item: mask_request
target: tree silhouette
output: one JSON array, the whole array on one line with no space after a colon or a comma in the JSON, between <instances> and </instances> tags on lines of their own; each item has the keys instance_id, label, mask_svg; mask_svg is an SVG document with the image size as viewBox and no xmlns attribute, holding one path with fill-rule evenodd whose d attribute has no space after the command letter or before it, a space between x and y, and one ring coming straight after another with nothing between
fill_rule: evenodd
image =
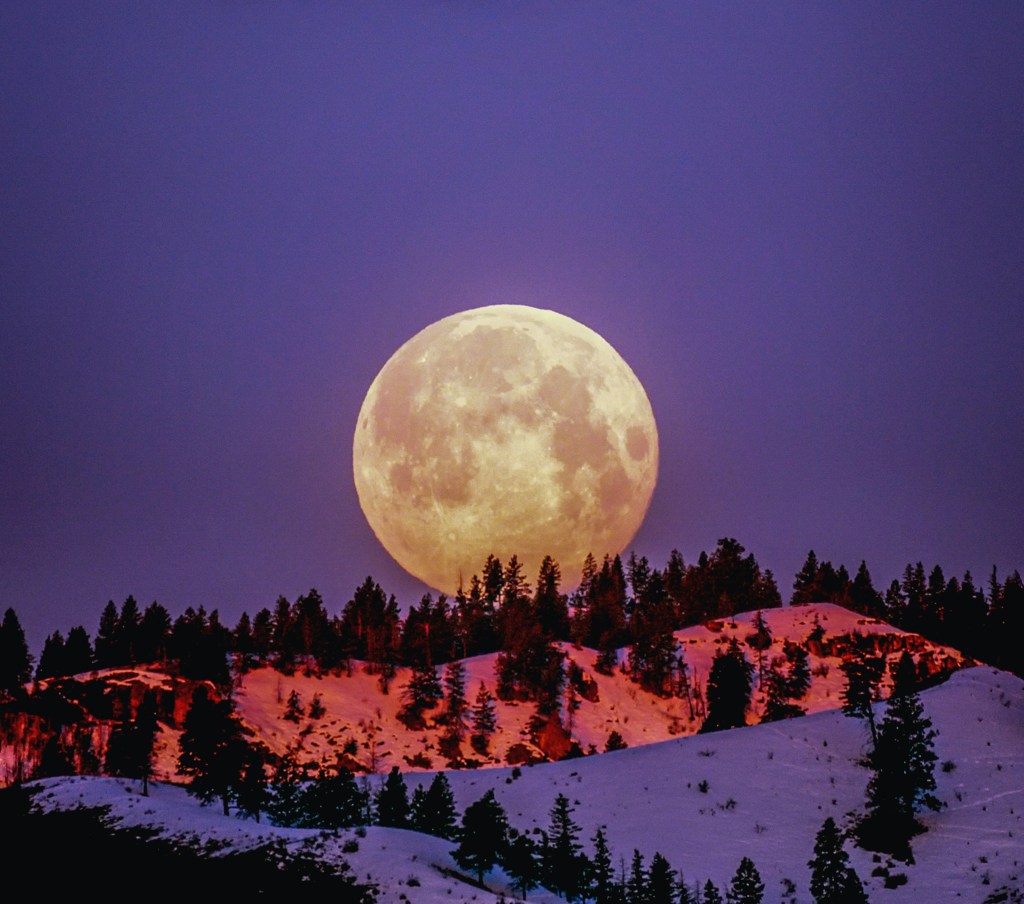
<instances>
[{"instance_id":1,"label":"tree silhouette","mask_svg":"<svg viewBox=\"0 0 1024 904\"><path fill-rule=\"evenodd\" d=\"M860 879L849 863L849 858L843 847L843 839L833 818L828 817L817 834L814 847L814 858L808 862L811 872L810 890L816 904L867 904L867 897Z\"/></svg>"}]
</instances>

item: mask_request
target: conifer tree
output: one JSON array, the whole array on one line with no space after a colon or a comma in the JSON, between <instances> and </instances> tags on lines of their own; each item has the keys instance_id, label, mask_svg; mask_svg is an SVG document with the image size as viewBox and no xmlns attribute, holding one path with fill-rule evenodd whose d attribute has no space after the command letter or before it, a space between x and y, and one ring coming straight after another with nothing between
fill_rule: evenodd
<instances>
[{"instance_id":1,"label":"conifer tree","mask_svg":"<svg viewBox=\"0 0 1024 904\"><path fill-rule=\"evenodd\" d=\"M273 824L286 827L300 827L306 822L307 808L303 783L303 774L292 756L288 755L281 759L276 766L265 804L266 811Z\"/></svg>"},{"instance_id":2,"label":"conifer tree","mask_svg":"<svg viewBox=\"0 0 1024 904\"><path fill-rule=\"evenodd\" d=\"M867 656L858 651L855 655L845 659L841 665L845 678L845 684L842 693L842 711L845 715L856 718L863 718L868 724L873 746L877 744L877 733L873 705L884 667L884 660L880 657Z\"/></svg>"},{"instance_id":3,"label":"conifer tree","mask_svg":"<svg viewBox=\"0 0 1024 904\"><path fill-rule=\"evenodd\" d=\"M423 815L421 819L422 831L442 838L453 839L456 833L457 819L453 793L444 772L438 772L425 793L423 803Z\"/></svg>"},{"instance_id":4,"label":"conifer tree","mask_svg":"<svg viewBox=\"0 0 1024 904\"><path fill-rule=\"evenodd\" d=\"M511 830L511 838L501 863L509 875L513 877L513 887L518 890L521 896L525 899L526 894L540 883L541 871L537 853L537 845L528 835Z\"/></svg>"},{"instance_id":5,"label":"conifer tree","mask_svg":"<svg viewBox=\"0 0 1024 904\"><path fill-rule=\"evenodd\" d=\"M808 862L811 872L810 891L816 904L867 904L867 897L860 879L849 863L849 858L843 847L843 839L833 818L828 817L817 834L814 847L814 858Z\"/></svg>"},{"instance_id":6,"label":"conifer tree","mask_svg":"<svg viewBox=\"0 0 1024 904\"><path fill-rule=\"evenodd\" d=\"M409 682L403 692L403 705L400 715L411 727L422 727L424 710L433 709L443 697L442 687L435 667L427 660L413 666Z\"/></svg>"},{"instance_id":7,"label":"conifer tree","mask_svg":"<svg viewBox=\"0 0 1024 904\"><path fill-rule=\"evenodd\" d=\"M893 687L878 733L878 739L869 757L869 763L874 773L868 784L867 795L868 814L860 827L860 842L869 849L884 850L897 855L908 856L908 840L923 829L914 816L922 805L937 811L942 803L934 796L935 787L934 768L937 758L932 744L936 734L924 712L916 688L916 669L910 653L904 652L897 666Z\"/></svg>"},{"instance_id":8,"label":"conifer tree","mask_svg":"<svg viewBox=\"0 0 1024 904\"><path fill-rule=\"evenodd\" d=\"M472 733L472 742L474 749L483 754L488 753L490 738L496 729L497 719L494 698L482 681L479 687L473 712Z\"/></svg>"},{"instance_id":9,"label":"conifer tree","mask_svg":"<svg viewBox=\"0 0 1024 904\"><path fill-rule=\"evenodd\" d=\"M70 629L67 636L63 653L64 673L70 675L91 671L94 665L94 659L91 641L83 626L77 626Z\"/></svg>"},{"instance_id":10,"label":"conifer tree","mask_svg":"<svg viewBox=\"0 0 1024 904\"><path fill-rule=\"evenodd\" d=\"M743 726L746 722L746 712L749 706L752 688L752 667L733 639L726 651L718 650L714 656L707 686L707 715L700 732L707 732Z\"/></svg>"},{"instance_id":11,"label":"conifer tree","mask_svg":"<svg viewBox=\"0 0 1024 904\"><path fill-rule=\"evenodd\" d=\"M571 900L579 894L583 886L584 859L578 839L580 829L572 818L572 809L566 796L560 793L556 797L554 805L550 813L551 821L547 836L548 842L543 852L543 874L546 885Z\"/></svg>"},{"instance_id":12,"label":"conifer tree","mask_svg":"<svg viewBox=\"0 0 1024 904\"><path fill-rule=\"evenodd\" d=\"M118 613L117 608L113 600L109 600L102 612L95 640L95 655L96 663L99 668L108 668L123 665L118 647Z\"/></svg>"},{"instance_id":13,"label":"conifer tree","mask_svg":"<svg viewBox=\"0 0 1024 904\"><path fill-rule=\"evenodd\" d=\"M234 714L229 700L212 700L205 686L199 686L193 694L190 708L185 718L183 731L180 739L179 772L190 777L189 792L206 803L218 797L222 800L224 815L228 814L229 803L239 782L247 754L247 745L240 724Z\"/></svg>"},{"instance_id":14,"label":"conifer tree","mask_svg":"<svg viewBox=\"0 0 1024 904\"><path fill-rule=\"evenodd\" d=\"M465 720L467 705L465 680L466 676L465 664L460 660L456 659L448 663L445 669L444 680L445 702L445 719L448 729L448 733L455 741L461 741L465 733Z\"/></svg>"},{"instance_id":15,"label":"conifer tree","mask_svg":"<svg viewBox=\"0 0 1024 904\"><path fill-rule=\"evenodd\" d=\"M66 643L61 632L57 630L45 639L43 647L35 673L35 680L40 681L49 678L61 676L68 674L65 668L65 649Z\"/></svg>"},{"instance_id":16,"label":"conifer tree","mask_svg":"<svg viewBox=\"0 0 1024 904\"><path fill-rule=\"evenodd\" d=\"M728 904L759 904L763 901L764 885L754 864L749 857L744 856L741 861L727 891L726 898Z\"/></svg>"},{"instance_id":17,"label":"conifer tree","mask_svg":"<svg viewBox=\"0 0 1024 904\"><path fill-rule=\"evenodd\" d=\"M638 849L634 849L628 878L626 882L626 897L628 904L647 904L648 880L648 874L644 864L643 857Z\"/></svg>"},{"instance_id":18,"label":"conifer tree","mask_svg":"<svg viewBox=\"0 0 1024 904\"><path fill-rule=\"evenodd\" d=\"M300 696L294 688L287 697L286 707L283 718L297 724L301 719L303 713Z\"/></svg>"},{"instance_id":19,"label":"conifer tree","mask_svg":"<svg viewBox=\"0 0 1024 904\"><path fill-rule=\"evenodd\" d=\"M351 772L342 766L331 769L320 768L315 780L304 785L301 799L303 813L301 825L313 828L332 829L346 828L363 824L366 820L367 794L356 782Z\"/></svg>"},{"instance_id":20,"label":"conifer tree","mask_svg":"<svg viewBox=\"0 0 1024 904\"><path fill-rule=\"evenodd\" d=\"M506 814L494 794L493 790L488 790L480 799L469 806L463 814L458 846L453 855L456 861L463 867L476 873L478 881L482 882L485 874L504 857L508 845L509 829Z\"/></svg>"},{"instance_id":21,"label":"conifer tree","mask_svg":"<svg viewBox=\"0 0 1024 904\"><path fill-rule=\"evenodd\" d=\"M239 813L244 816L253 818L256 822L260 822L261 813L265 811L269 798L264 759L258 748L252 745L248 745L244 759L236 791L236 805Z\"/></svg>"},{"instance_id":22,"label":"conifer tree","mask_svg":"<svg viewBox=\"0 0 1024 904\"><path fill-rule=\"evenodd\" d=\"M667 859L657 851L651 861L648 878L648 886L647 898L648 904L675 904L676 876Z\"/></svg>"},{"instance_id":23,"label":"conifer tree","mask_svg":"<svg viewBox=\"0 0 1024 904\"><path fill-rule=\"evenodd\" d=\"M13 608L7 608L0 626L0 695L16 696L21 694L32 673L32 658L29 652L22 626Z\"/></svg>"},{"instance_id":24,"label":"conifer tree","mask_svg":"<svg viewBox=\"0 0 1024 904\"><path fill-rule=\"evenodd\" d=\"M587 881L587 895L593 899L595 904L611 904L613 898L615 881L611 853L609 849L603 827L598 827L593 839L594 854L590 860Z\"/></svg>"},{"instance_id":25,"label":"conifer tree","mask_svg":"<svg viewBox=\"0 0 1024 904\"><path fill-rule=\"evenodd\" d=\"M153 758L156 734L158 730L155 693L151 690L144 695L134 719L116 726L110 735L105 761L105 769L109 774L137 779L142 782L144 796L148 796L148 784L153 772Z\"/></svg>"},{"instance_id":26,"label":"conifer tree","mask_svg":"<svg viewBox=\"0 0 1024 904\"><path fill-rule=\"evenodd\" d=\"M377 798L377 821L382 826L401 828L409 827L410 808L407 790L404 779L397 766L393 766Z\"/></svg>"},{"instance_id":27,"label":"conifer tree","mask_svg":"<svg viewBox=\"0 0 1024 904\"><path fill-rule=\"evenodd\" d=\"M710 880L707 880L703 889L703 899L702 904L724 904L720 891L714 883Z\"/></svg>"},{"instance_id":28,"label":"conifer tree","mask_svg":"<svg viewBox=\"0 0 1024 904\"><path fill-rule=\"evenodd\" d=\"M797 700L804 698L810 688L811 678L808 650L802 644L789 644L785 651L790 663L790 672L787 683L787 693L789 698Z\"/></svg>"}]
</instances>

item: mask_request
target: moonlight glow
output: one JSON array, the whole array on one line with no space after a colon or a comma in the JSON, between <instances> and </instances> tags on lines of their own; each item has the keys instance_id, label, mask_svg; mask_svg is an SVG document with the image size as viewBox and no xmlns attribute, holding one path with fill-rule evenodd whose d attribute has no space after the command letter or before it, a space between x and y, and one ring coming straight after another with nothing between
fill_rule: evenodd
<instances>
[{"instance_id":1,"label":"moonlight glow","mask_svg":"<svg viewBox=\"0 0 1024 904\"><path fill-rule=\"evenodd\" d=\"M657 477L658 438L651 406L640 382L617 352L595 332L556 312L515 305L498 305L467 311L439 320L410 339L387 362L369 388L357 421L353 452L354 479L362 509L379 540L402 567L432 587L449 593L477 572L491 552L504 562L515 553L532 582L545 555L551 555L560 565L565 586L575 585L588 551L597 558L621 552L632 539L647 510Z\"/></svg>"}]
</instances>

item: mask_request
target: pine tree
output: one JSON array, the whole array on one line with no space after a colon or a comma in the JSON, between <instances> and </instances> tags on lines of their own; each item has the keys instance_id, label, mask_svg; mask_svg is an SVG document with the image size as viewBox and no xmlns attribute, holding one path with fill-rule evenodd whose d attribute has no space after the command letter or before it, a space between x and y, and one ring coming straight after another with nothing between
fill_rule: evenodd
<instances>
[{"instance_id":1,"label":"pine tree","mask_svg":"<svg viewBox=\"0 0 1024 904\"><path fill-rule=\"evenodd\" d=\"M294 688L290 693L287 699L285 712L283 718L297 724L301 719L303 713L300 696Z\"/></svg>"},{"instance_id":2,"label":"pine tree","mask_svg":"<svg viewBox=\"0 0 1024 904\"><path fill-rule=\"evenodd\" d=\"M803 698L810 688L811 678L808 650L803 646L798 644L789 644L785 650L790 663L790 672L787 683L787 693L789 698L798 700Z\"/></svg>"},{"instance_id":3,"label":"pine tree","mask_svg":"<svg viewBox=\"0 0 1024 904\"><path fill-rule=\"evenodd\" d=\"M648 904L675 904L676 876L667 859L657 851L652 858L648 876L648 891L647 896Z\"/></svg>"},{"instance_id":4,"label":"pine tree","mask_svg":"<svg viewBox=\"0 0 1024 904\"><path fill-rule=\"evenodd\" d=\"M511 840L502 860L503 867L514 880L513 887L518 890L521 896L525 899L526 894L540 883L541 871L537 856L537 846L528 835L513 830L511 834Z\"/></svg>"},{"instance_id":5,"label":"pine tree","mask_svg":"<svg viewBox=\"0 0 1024 904\"><path fill-rule=\"evenodd\" d=\"M634 849L631 862L629 876L626 882L626 897L628 904L648 904L648 875L642 855L638 849Z\"/></svg>"},{"instance_id":6,"label":"pine tree","mask_svg":"<svg viewBox=\"0 0 1024 904\"><path fill-rule=\"evenodd\" d=\"M808 862L811 872L810 890L816 904L867 904L867 897L860 879L849 864L849 858L843 847L843 839L833 818L828 816L815 838L814 858Z\"/></svg>"},{"instance_id":7,"label":"pine tree","mask_svg":"<svg viewBox=\"0 0 1024 904\"><path fill-rule=\"evenodd\" d=\"M424 711L435 707L443 697L442 687L435 667L427 661L413 666L409 682L403 692L403 706L399 716L411 727L422 727Z\"/></svg>"},{"instance_id":8,"label":"pine tree","mask_svg":"<svg viewBox=\"0 0 1024 904\"><path fill-rule=\"evenodd\" d=\"M469 806L463 814L458 846L453 855L459 865L476 873L481 883L485 874L504 857L508 845L509 829L506 814L496 799L493 790L488 790L483 797Z\"/></svg>"},{"instance_id":9,"label":"pine tree","mask_svg":"<svg viewBox=\"0 0 1024 904\"><path fill-rule=\"evenodd\" d=\"M67 674L65 666L65 650L66 642L61 632L56 630L44 640L44 644L35 673L35 681L41 681L48 678L63 676Z\"/></svg>"},{"instance_id":10,"label":"pine tree","mask_svg":"<svg viewBox=\"0 0 1024 904\"><path fill-rule=\"evenodd\" d=\"M904 652L897 666L893 687L878 733L878 739L869 757L869 763L874 773L868 784L867 798L868 813L859 830L862 845L870 849L887 851L896 855L909 856L908 842L911 837L923 830L915 815L921 805L937 811L942 804L935 796L934 766L937 758L932 744L936 734L926 716L916 690L916 669L910 653Z\"/></svg>"},{"instance_id":11,"label":"pine tree","mask_svg":"<svg viewBox=\"0 0 1024 904\"><path fill-rule=\"evenodd\" d=\"M873 705L884 666L884 660L879 657L866 656L859 652L857 654L844 660L841 667L845 676L845 684L842 693L842 711L845 715L856 718L863 718L868 724L873 746L877 744L877 733Z\"/></svg>"},{"instance_id":12,"label":"pine tree","mask_svg":"<svg viewBox=\"0 0 1024 904\"><path fill-rule=\"evenodd\" d=\"M545 883L549 888L563 894L570 901L579 894L582 886L584 859L581 855L581 847L578 841L580 828L573 820L571 815L573 811L569 804L568 798L563 794L558 794L550 814L551 820L548 832L548 842L543 854L543 872Z\"/></svg>"},{"instance_id":13,"label":"pine tree","mask_svg":"<svg viewBox=\"0 0 1024 904\"><path fill-rule=\"evenodd\" d=\"M456 833L457 817L453 794L445 773L439 772L435 776L424 795L420 830L438 837L452 839Z\"/></svg>"},{"instance_id":14,"label":"pine tree","mask_svg":"<svg viewBox=\"0 0 1024 904\"><path fill-rule=\"evenodd\" d=\"M407 790L404 779L397 766L393 766L377 798L377 821L382 826L401 828L409 827L410 808Z\"/></svg>"},{"instance_id":15,"label":"pine tree","mask_svg":"<svg viewBox=\"0 0 1024 904\"><path fill-rule=\"evenodd\" d=\"M472 743L475 750L484 755L488 753L490 737L496 729L497 721L494 698L488 690L485 684L481 682L479 687L473 712L472 733Z\"/></svg>"},{"instance_id":16,"label":"pine tree","mask_svg":"<svg viewBox=\"0 0 1024 904\"><path fill-rule=\"evenodd\" d=\"M256 746L249 745L244 758L236 792L236 805L239 813L244 816L253 818L256 822L260 822L260 815L266 808L269 795L267 784L264 758Z\"/></svg>"},{"instance_id":17,"label":"pine tree","mask_svg":"<svg viewBox=\"0 0 1024 904\"><path fill-rule=\"evenodd\" d=\"M153 760L156 734L158 730L156 715L156 700L154 691L150 690L144 695L134 719L117 725L111 733L105 759L105 771L112 775L138 779L143 783L143 796L148 796L148 785L153 773Z\"/></svg>"},{"instance_id":18,"label":"pine tree","mask_svg":"<svg viewBox=\"0 0 1024 904\"><path fill-rule=\"evenodd\" d=\"M588 871L587 894L594 899L594 904L610 904L613 898L614 874L611 855L603 828L599 826L593 838L594 853L590 861L590 867Z\"/></svg>"},{"instance_id":19,"label":"pine tree","mask_svg":"<svg viewBox=\"0 0 1024 904\"><path fill-rule=\"evenodd\" d=\"M732 879L726 895L727 904L759 904L763 901L764 885L754 864L750 858L743 857Z\"/></svg>"},{"instance_id":20,"label":"pine tree","mask_svg":"<svg viewBox=\"0 0 1024 904\"><path fill-rule=\"evenodd\" d=\"M709 879L705 884L703 891L703 900L702 904L723 904L723 900L720 892L716 885Z\"/></svg>"},{"instance_id":21,"label":"pine tree","mask_svg":"<svg viewBox=\"0 0 1024 904\"><path fill-rule=\"evenodd\" d=\"M321 768L315 780L303 785L302 799L303 818L300 824L311 828L336 829L360 825L366 822L367 794L356 782L351 772L342 766L332 769Z\"/></svg>"},{"instance_id":22,"label":"pine tree","mask_svg":"<svg viewBox=\"0 0 1024 904\"><path fill-rule=\"evenodd\" d=\"M0 696L5 695L11 697L20 695L24 689L24 685L30 680L32 672L32 658L29 652L22 626L13 608L8 608L5 612L0 628Z\"/></svg>"},{"instance_id":23,"label":"pine tree","mask_svg":"<svg viewBox=\"0 0 1024 904\"><path fill-rule=\"evenodd\" d=\"M77 626L70 629L68 633L63 652L65 673L71 675L91 671L94 665L94 659L92 647L88 634L83 626Z\"/></svg>"},{"instance_id":24,"label":"pine tree","mask_svg":"<svg viewBox=\"0 0 1024 904\"><path fill-rule=\"evenodd\" d=\"M95 640L95 655L96 663L99 668L108 668L126 664L121 660L121 652L118 647L118 613L117 608L113 600L109 600L102 612Z\"/></svg>"},{"instance_id":25,"label":"pine tree","mask_svg":"<svg viewBox=\"0 0 1024 904\"><path fill-rule=\"evenodd\" d=\"M718 650L713 659L707 687L707 716L700 730L707 732L743 726L746 722L746 714L751 698L753 668L733 639L726 652Z\"/></svg>"},{"instance_id":26,"label":"pine tree","mask_svg":"<svg viewBox=\"0 0 1024 904\"><path fill-rule=\"evenodd\" d=\"M445 705L445 719L448 729L448 733L455 741L461 741L465 733L465 717L467 708L466 689L465 681L466 677L465 664L460 660L453 660L446 665L444 677Z\"/></svg>"},{"instance_id":27,"label":"pine tree","mask_svg":"<svg viewBox=\"0 0 1024 904\"><path fill-rule=\"evenodd\" d=\"M265 805L265 809L272 823L278 826L289 827L302 827L307 819L307 807L302 772L292 756L288 755L281 759L276 766Z\"/></svg>"},{"instance_id":28,"label":"pine tree","mask_svg":"<svg viewBox=\"0 0 1024 904\"><path fill-rule=\"evenodd\" d=\"M218 797L222 800L224 815L228 814L229 803L239 782L247 754L247 745L240 724L234 715L230 701L211 699L206 688L200 685L193 694L190 708L184 720L184 728L180 739L179 772L191 778L188 791L206 803Z\"/></svg>"},{"instance_id":29,"label":"pine tree","mask_svg":"<svg viewBox=\"0 0 1024 904\"><path fill-rule=\"evenodd\" d=\"M323 703L320 693L314 693L308 711L308 717L312 720L319 720L325 715L326 709Z\"/></svg>"}]
</instances>

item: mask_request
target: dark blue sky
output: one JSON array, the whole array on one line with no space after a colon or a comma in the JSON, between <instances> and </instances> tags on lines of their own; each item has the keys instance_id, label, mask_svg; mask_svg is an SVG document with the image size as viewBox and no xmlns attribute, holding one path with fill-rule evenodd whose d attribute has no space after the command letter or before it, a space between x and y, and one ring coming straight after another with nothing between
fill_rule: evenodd
<instances>
[{"instance_id":1,"label":"dark blue sky","mask_svg":"<svg viewBox=\"0 0 1024 904\"><path fill-rule=\"evenodd\" d=\"M351 476L351 439L364 391L392 351L422 327L457 310L503 301L550 307L593 327L618 349L646 386L660 428L662 469L650 512L632 547L660 566L675 546L688 561L732 535L775 572L785 597L808 550L853 570L863 557L881 587L918 559L956 574L1024 568L1024 5L1017 3L277 3L32 3L0 5L0 605L18 610L35 651L48 631L96 623L106 599L160 600L175 616L188 605L219 608L226 621L317 586L335 612L368 573L407 604L425 590L389 560L360 513Z\"/></svg>"}]
</instances>

